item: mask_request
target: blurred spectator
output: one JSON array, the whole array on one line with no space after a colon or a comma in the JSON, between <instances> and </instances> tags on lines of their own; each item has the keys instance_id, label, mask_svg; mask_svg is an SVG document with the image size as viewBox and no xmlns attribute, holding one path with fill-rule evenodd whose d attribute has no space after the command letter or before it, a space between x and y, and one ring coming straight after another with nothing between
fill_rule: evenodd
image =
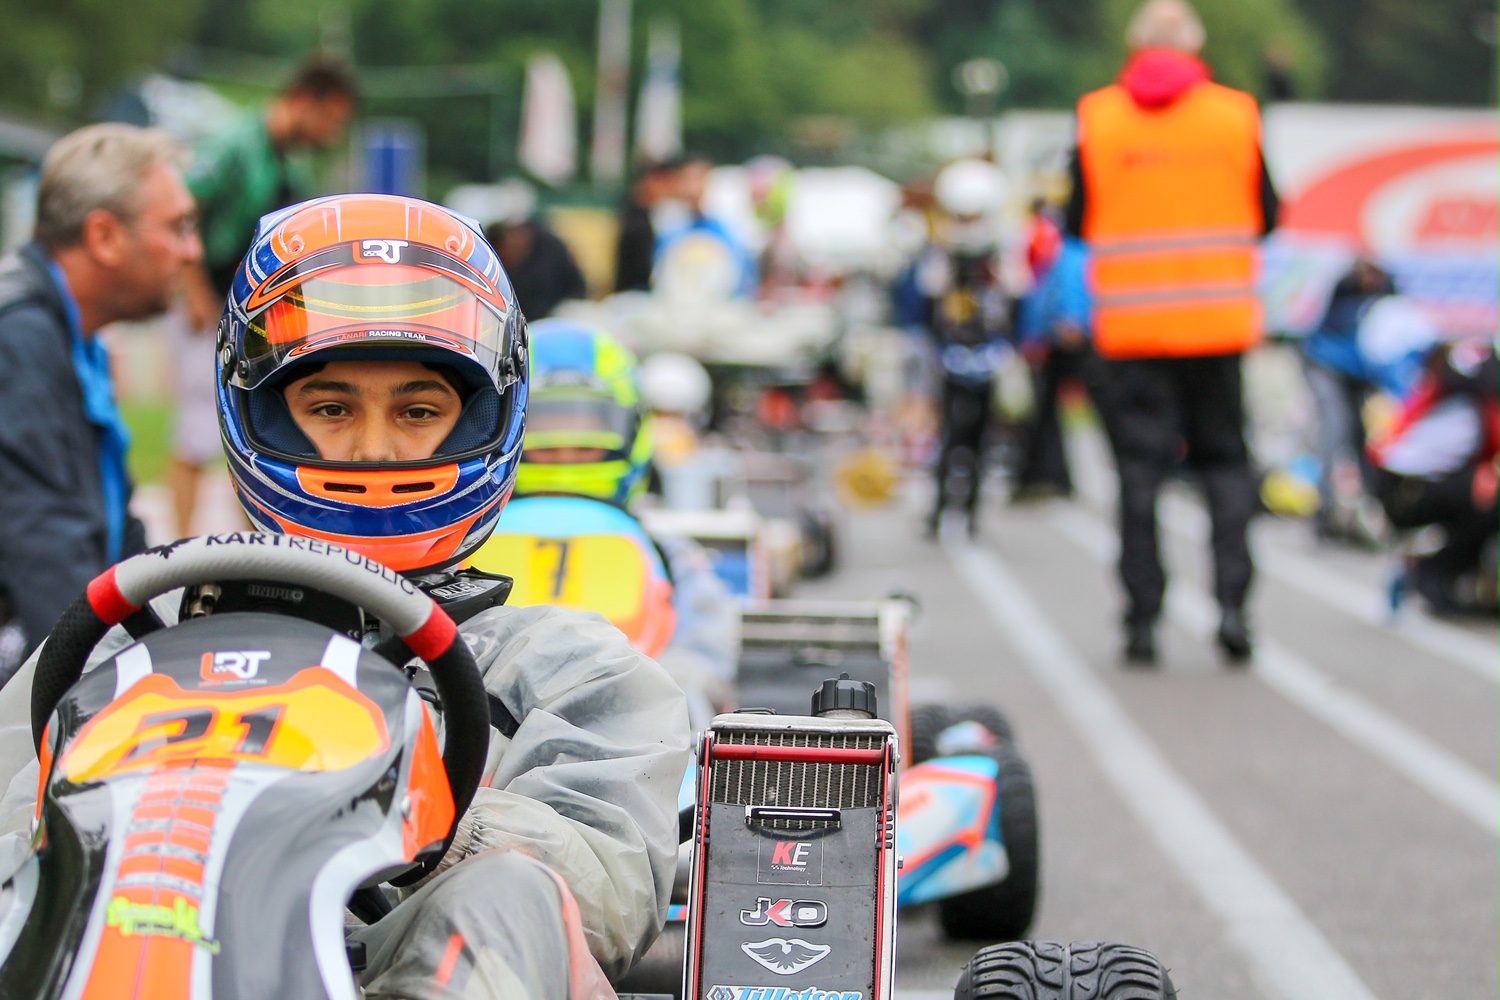
<instances>
[{"instance_id":1,"label":"blurred spectator","mask_svg":"<svg viewBox=\"0 0 1500 1000\"><path fill-rule=\"evenodd\" d=\"M1075 237L1060 238L1057 252L1039 275L1030 294L1021 303L1019 331L1022 352L1033 369L1035 409L1027 434L1010 495L1013 502L1053 496L1070 496L1073 491L1059 413L1059 391L1068 379L1082 383L1092 395L1098 395L1098 362L1089 343L1089 316L1092 306L1087 284L1088 255L1086 247Z\"/></svg>"},{"instance_id":2,"label":"blurred spectator","mask_svg":"<svg viewBox=\"0 0 1500 1000\"><path fill-rule=\"evenodd\" d=\"M1262 56L1262 69L1263 87L1266 101L1271 103L1295 100L1295 87L1292 74L1295 64L1294 55L1289 46L1283 41L1278 39L1266 44Z\"/></svg>"},{"instance_id":3,"label":"blurred spectator","mask_svg":"<svg viewBox=\"0 0 1500 1000\"><path fill-rule=\"evenodd\" d=\"M164 312L180 289L184 273L201 259L193 202L178 170L178 148L167 133L111 123L81 129L56 142L42 164L34 241L0 261L0 587L30 649L48 634L58 616L104 568L145 548L144 528L128 511L132 488L125 462L129 436L115 402L108 354L96 331L111 322L146 318Z\"/></svg>"},{"instance_id":4,"label":"blurred spectator","mask_svg":"<svg viewBox=\"0 0 1500 1000\"><path fill-rule=\"evenodd\" d=\"M1244 433L1240 356L1262 337L1262 314L1256 292L1257 240L1275 224L1276 200L1261 153L1259 111L1252 96L1210 82L1208 66L1197 57L1206 39L1201 21L1186 0L1147 0L1127 26L1128 58L1116 83L1084 96L1078 104L1078 149L1072 163L1073 187L1066 228L1087 241L1092 257L1094 347L1104 360L1105 417L1119 469L1120 573L1127 593L1125 659L1138 664L1155 662L1154 630L1166 584L1157 541L1156 502L1163 482L1176 463L1185 436L1187 461L1201 474L1211 515L1216 597L1222 612L1217 640L1233 663L1246 661L1253 650L1244 608L1253 570L1245 534L1258 500Z\"/></svg>"},{"instance_id":5,"label":"blurred spectator","mask_svg":"<svg viewBox=\"0 0 1500 1000\"><path fill-rule=\"evenodd\" d=\"M1405 529L1438 524L1447 534L1444 547L1416 561L1410 583L1435 613L1448 614L1462 609L1454 593L1459 577L1478 568L1486 544L1493 544L1497 530L1497 446L1500 442L1500 374L1493 344L1462 342L1433 349L1424 373L1406 399L1401 412L1388 430L1371 444L1370 456L1376 468L1376 491L1393 525Z\"/></svg>"},{"instance_id":6,"label":"blurred spectator","mask_svg":"<svg viewBox=\"0 0 1500 1000\"><path fill-rule=\"evenodd\" d=\"M1359 257L1334 287L1322 321L1302 343L1305 378L1314 402L1314 434L1319 467L1319 507L1315 522L1316 533L1321 539L1372 542L1358 514L1370 480L1365 455L1365 433L1362 410L1373 384L1359 345L1359 322L1376 302L1396 291L1389 275L1371 260Z\"/></svg>"},{"instance_id":7,"label":"blurred spectator","mask_svg":"<svg viewBox=\"0 0 1500 1000\"><path fill-rule=\"evenodd\" d=\"M761 155L747 161L743 169L754 214L765 234L765 243L757 259L761 285L759 291L762 298L774 298L784 290L795 288L804 279L804 268L787 223L787 217L796 180L796 173L790 162L778 156Z\"/></svg>"},{"instance_id":8,"label":"blurred spectator","mask_svg":"<svg viewBox=\"0 0 1500 1000\"><path fill-rule=\"evenodd\" d=\"M706 210L705 200L713 162L699 155L685 158L676 170L670 196L658 203L652 217L656 238L656 252L651 287L660 294L698 300L719 300L754 296L759 282L755 258L727 225Z\"/></svg>"},{"instance_id":9,"label":"blurred spectator","mask_svg":"<svg viewBox=\"0 0 1500 1000\"><path fill-rule=\"evenodd\" d=\"M1037 198L1031 203L1026 238L1026 260L1031 279L1037 282L1048 271L1062 248L1062 233L1045 199Z\"/></svg>"},{"instance_id":10,"label":"blurred spectator","mask_svg":"<svg viewBox=\"0 0 1500 1000\"><path fill-rule=\"evenodd\" d=\"M934 193L940 213L935 238L913 265L913 283L921 304L920 320L934 341L942 377L939 451L935 468L935 501L926 525L928 538L938 537L944 510L952 498L963 501L969 536L976 535L985 454L992 415L996 368L1007 349L1003 341L1010 331L1011 301L1000 281L997 215L1004 200L1005 180L999 169L987 161L963 158L945 167L935 180Z\"/></svg>"},{"instance_id":11,"label":"blurred spectator","mask_svg":"<svg viewBox=\"0 0 1500 1000\"><path fill-rule=\"evenodd\" d=\"M174 317L169 327L176 366L177 409L170 480L180 537L190 533L202 470L221 459L214 381L215 333L233 277L263 215L309 197L315 192L308 165L293 157L296 153L333 148L341 140L355 109L357 83L344 63L316 54L299 66L281 92L259 113L251 114L198 146L187 180L197 203L205 259L189 280L186 317Z\"/></svg>"},{"instance_id":12,"label":"blurred spectator","mask_svg":"<svg viewBox=\"0 0 1500 1000\"><path fill-rule=\"evenodd\" d=\"M1066 316L1046 316L1024 325L1022 351L1031 371L1034 403L1032 418L1025 430L1018 463L1011 480L1011 501L1071 495L1073 491L1056 399L1064 380L1080 378L1089 350L1081 325ZM1057 290L1046 285L1063 249L1061 232L1042 198L1033 201L1027 236L1026 258L1033 289L1023 304L1023 311L1030 312L1042 304L1042 295L1054 296ZM1075 258L1083 255L1081 246L1074 250Z\"/></svg>"},{"instance_id":13,"label":"blurred spectator","mask_svg":"<svg viewBox=\"0 0 1500 1000\"><path fill-rule=\"evenodd\" d=\"M677 164L649 162L641 166L619 215L619 231L616 251L615 274L615 291L649 291L655 254L656 235L651 215L660 203L670 195L674 183Z\"/></svg>"},{"instance_id":14,"label":"blurred spectator","mask_svg":"<svg viewBox=\"0 0 1500 1000\"><path fill-rule=\"evenodd\" d=\"M537 217L535 192L528 185L525 190L527 197L517 199L505 216L486 227L486 237L499 255L524 316L531 321L547 317L561 301L586 298L585 280L568 246Z\"/></svg>"}]
</instances>

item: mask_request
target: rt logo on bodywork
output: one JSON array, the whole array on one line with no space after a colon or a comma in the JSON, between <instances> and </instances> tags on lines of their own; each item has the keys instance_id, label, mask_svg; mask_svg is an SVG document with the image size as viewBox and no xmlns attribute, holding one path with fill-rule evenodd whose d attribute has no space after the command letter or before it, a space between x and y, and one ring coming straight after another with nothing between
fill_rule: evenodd
<instances>
[{"instance_id":1,"label":"rt logo on bodywork","mask_svg":"<svg viewBox=\"0 0 1500 1000\"><path fill-rule=\"evenodd\" d=\"M201 661L200 676L203 681L210 684L219 684L237 681L248 681L256 677L261 663L271 657L271 652L266 650L247 650L204 653Z\"/></svg>"},{"instance_id":2,"label":"rt logo on bodywork","mask_svg":"<svg viewBox=\"0 0 1500 1000\"><path fill-rule=\"evenodd\" d=\"M389 264L396 264L400 262L401 249L409 245L408 241L400 240L370 239L361 242L361 257L366 258L378 258Z\"/></svg>"}]
</instances>

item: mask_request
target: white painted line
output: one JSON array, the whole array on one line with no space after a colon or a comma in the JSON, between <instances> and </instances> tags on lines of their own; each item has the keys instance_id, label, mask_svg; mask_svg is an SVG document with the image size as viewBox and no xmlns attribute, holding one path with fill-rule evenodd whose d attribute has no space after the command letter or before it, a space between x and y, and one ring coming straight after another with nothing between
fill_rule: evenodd
<instances>
[{"instance_id":1,"label":"white painted line","mask_svg":"<svg viewBox=\"0 0 1500 1000\"><path fill-rule=\"evenodd\" d=\"M1258 977L1286 1000L1373 1000L1373 994L1309 919L1233 837L1191 787L1169 764L1116 700L1108 687L1071 649L1015 577L994 554L981 549L949 547L949 554L958 570L1000 629L1012 640L1033 675L1049 693L1114 788L1207 905L1224 923L1228 939L1246 956Z\"/></svg>"},{"instance_id":2,"label":"white painted line","mask_svg":"<svg viewBox=\"0 0 1500 1000\"><path fill-rule=\"evenodd\" d=\"M1275 691L1414 782L1431 795L1465 815L1490 834L1500 838L1500 787L1477 769L1368 702L1275 642L1259 639L1251 672ZM1209 597L1197 590L1176 584L1167 588L1166 615L1200 640L1212 641L1217 624L1217 610ZM1096 519L1073 507L1052 513L1049 522L1101 563L1113 562L1116 545L1114 532Z\"/></svg>"},{"instance_id":3,"label":"white painted line","mask_svg":"<svg viewBox=\"0 0 1500 1000\"><path fill-rule=\"evenodd\" d=\"M1303 555L1272 544L1256 544L1254 556L1257 569L1281 583L1321 601L1412 646L1467 669L1492 683L1500 683L1500 645L1419 613L1403 614L1393 621L1389 614L1385 595L1378 588L1361 585ZM1162 523L1170 530L1197 541L1205 541L1209 533L1208 512L1184 497L1162 494Z\"/></svg>"}]
</instances>

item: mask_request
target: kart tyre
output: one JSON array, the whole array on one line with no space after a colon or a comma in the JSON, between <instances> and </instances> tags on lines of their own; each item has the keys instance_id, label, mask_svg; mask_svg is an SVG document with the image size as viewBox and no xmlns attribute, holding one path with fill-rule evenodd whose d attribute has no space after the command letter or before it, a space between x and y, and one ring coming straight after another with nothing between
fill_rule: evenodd
<instances>
[{"instance_id":1,"label":"kart tyre","mask_svg":"<svg viewBox=\"0 0 1500 1000\"><path fill-rule=\"evenodd\" d=\"M944 932L950 939L967 940L1013 941L1023 936L1033 921L1038 893L1039 867L1038 829L1033 785L1028 765L1012 745L1002 745L992 752L999 766L997 777L1001 832L1009 864L1009 872L1003 881L938 901L939 917Z\"/></svg>"},{"instance_id":2,"label":"kart tyre","mask_svg":"<svg viewBox=\"0 0 1500 1000\"><path fill-rule=\"evenodd\" d=\"M950 724L950 711L947 706L933 703L913 705L910 715L910 745L908 757L911 764L921 764L936 757L936 741L938 734Z\"/></svg>"},{"instance_id":3,"label":"kart tyre","mask_svg":"<svg viewBox=\"0 0 1500 1000\"><path fill-rule=\"evenodd\" d=\"M961 708L929 703L913 706L911 713L911 732L910 763L919 764L939 756L937 748L938 735L947 727L963 722L977 722L991 733L1001 745L1014 744L1014 736L1010 721L1000 709L984 705Z\"/></svg>"},{"instance_id":4,"label":"kart tyre","mask_svg":"<svg viewBox=\"0 0 1500 1000\"><path fill-rule=\"evenodd\" d=\"M954 992L955 1000L1175 1000L1177 993L1167 971L1151 952L1132 946L1114 943L1022 941L989 946L980 950L964 967Z\"/></svg>"},{"instance_id":5,"label":"kart tyre","mask_svg":"<svg viewBox=\"0 0 1500 1000\"><path fill-rule=\"evenodd\" d=\"M1015 740L1011 724L1007 716L998 708L986 704L963 708L950 708L947 726L969 721L977 722L994 735L1000 744L1013 744Z\"/></svg>"},{"instance_id":6,"label":"kart tyre","mask_svg":"<svg viewBox=\"0 0 1500 1000\"><path fill-rule=\"evenodd\" d=\"M812 512L803 512L801 516L804 557L801 567L801 577L812 579L828 575L837 567L838 553L835 532L829 520Z\"/></svg>"}]
</instances>

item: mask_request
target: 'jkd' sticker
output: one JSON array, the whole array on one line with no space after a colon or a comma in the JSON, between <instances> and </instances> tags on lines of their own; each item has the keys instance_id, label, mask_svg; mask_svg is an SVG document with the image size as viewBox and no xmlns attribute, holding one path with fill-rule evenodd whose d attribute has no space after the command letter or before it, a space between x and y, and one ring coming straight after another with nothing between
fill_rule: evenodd
<instances>
[{"instance_id":1,"label":"'jkd' sticker","mask_svg":"<svg viewBox=\"0 0 1500 1000\"><path fill-rule=\"evenodd\" d=\"M820 841L806 841L771 839L762 839L759 843L758 874L757 881L761 884L796 885L821 885L823 881L823 866L822 845Z\"/></svg>"}]
</instances>

